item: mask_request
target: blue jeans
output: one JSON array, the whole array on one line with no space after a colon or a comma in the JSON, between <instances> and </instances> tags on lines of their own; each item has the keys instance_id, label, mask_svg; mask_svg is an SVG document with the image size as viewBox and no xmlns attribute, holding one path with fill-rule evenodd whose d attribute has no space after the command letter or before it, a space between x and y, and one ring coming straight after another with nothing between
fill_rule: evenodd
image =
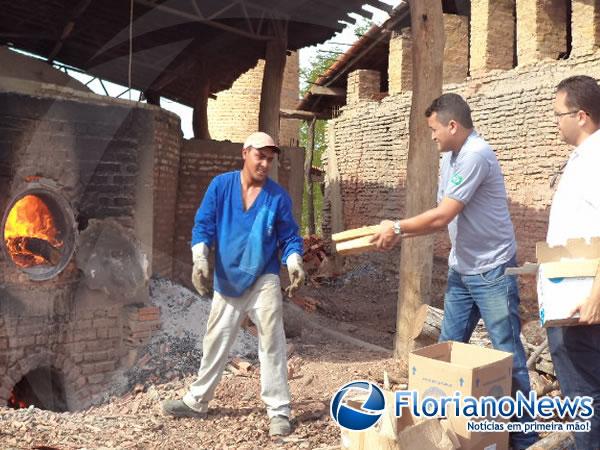
<instances>
[{"instance_id":1,"label":"blue jeans","mask_svg":"<svg viewBox=\"0 0 600 450\"><path fill-rule=\"evenodd\" d=\"M513 353L512 396L520 390L526 397L531 389L524 348L520 339L521 325L518 307L520 302L517 283L514 276L504 276L505 267L516 267L516 258L514 257L508 262L481 274L473 275L463 275L449 268L447 289L445 294L444 315L439 341L449 341L468 342L475 327L481 317L483 320L494 348ZM540 439L536 433L511 433L510 438L512 449L525 449ZM523 422L529 422L533 420L530 416L514 419Z\"/></svg>"},{"instance_id":2,"label":"blue jeans","mask_svg":"<svg viewBox=\"0 0 600 450\"><path fill-rule=\"evenodd\" d=\"M576 444L578 450L591 450L600 448L600 325L591 325L587 326L557 327L549 327L547 331L549 346L554 366L563 395L571 397L580 395L593 397L594 416L590 419L591 425L591 431L574 433Z\"/></svg>"}]
</instances>

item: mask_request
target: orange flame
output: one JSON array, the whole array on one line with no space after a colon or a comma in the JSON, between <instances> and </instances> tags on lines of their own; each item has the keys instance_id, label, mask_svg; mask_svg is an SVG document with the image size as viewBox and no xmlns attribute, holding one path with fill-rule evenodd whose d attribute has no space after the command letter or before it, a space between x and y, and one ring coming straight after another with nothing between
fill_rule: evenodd
<instances>
[{"instance_id":1,"label":"orange flame","mask_svg":"<svg viewBox=\"0 0 600 450\"><path fill-rule=\"evenodd\" d=\"M28 267L48 263L45 257L41 255L33 253L27 246L27 242L25 238L34 238L46 241L54 248L58 248L62 246L62 242L57 239L57 230L54 225L54 220L50 211L46 204L39 197L32 195L26 195L15 203L8 215L4 232L4 237L7 248L15 264L21 267Z\"/></svg>"},{"instance_id":2,"label":"orange flame","mask_svg":"<svg viewBox=\"0 0 600 450\"><path fill-rule=\"evenodd\" d=\"M8 400L8 406L15 409L20 409L27 408L27 404L23 401L19 399L17 399L14 392L12 392L10 397Z\"/></svg>"}]
</instances>

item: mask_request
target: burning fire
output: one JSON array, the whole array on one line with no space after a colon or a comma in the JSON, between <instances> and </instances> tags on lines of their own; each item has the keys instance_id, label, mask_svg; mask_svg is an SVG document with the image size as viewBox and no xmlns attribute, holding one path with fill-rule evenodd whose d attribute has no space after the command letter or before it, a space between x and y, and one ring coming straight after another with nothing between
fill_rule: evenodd
<instances>
[{"instance_id":1,"label":"burning fire","mask_svg":"<svg viewBox=\"0 0 600 450\"><path fill-rule=\"evenodd\" d=\"M8 406L12 408L17 409L27 408L27 404L23 401L17 398L14 392L12 392L10 397L8 400Z\"/></svg>"},{"instance_id":2,"label":"burning fire","mask_svg":"<svg viewBox=\"0 0 600 450\"><path fill-rule=\"evenodd\" d=\"M7 248L14 262L20 267L25 268L43 264L55 264L56 255L61 253L57 250L64 244L57 237L58 231L54 225L54 220L48 207L39 197L32 195L26 195L14 204L7 218L4 233L4 237Z\"/></svg>"}]
</instances>

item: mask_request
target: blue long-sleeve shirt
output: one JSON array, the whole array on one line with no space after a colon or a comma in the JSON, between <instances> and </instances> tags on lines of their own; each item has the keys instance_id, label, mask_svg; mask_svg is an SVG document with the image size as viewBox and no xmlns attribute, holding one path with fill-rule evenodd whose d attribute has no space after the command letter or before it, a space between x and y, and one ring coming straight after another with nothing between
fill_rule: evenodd
<instances>
[{"instance_id":1,"label":"blue long-sleeve shirt","mask_svg":"<svg viewBox=\"0 0 600 450\"><path fill-rule=\"evenodd\" d=\"M303 254L303 241L298 232L299 228L293 217L291 199L285 190L269 178L249 209L244 212L240 170L219 175L212 180L197 211L192 232L192 247L199 243L204 243L209 247L215 244L214 290L224 295L239 298L261 275L269 273L279 274L278 248L284 263L292 253Z\"/></svg>"}]
</instances>

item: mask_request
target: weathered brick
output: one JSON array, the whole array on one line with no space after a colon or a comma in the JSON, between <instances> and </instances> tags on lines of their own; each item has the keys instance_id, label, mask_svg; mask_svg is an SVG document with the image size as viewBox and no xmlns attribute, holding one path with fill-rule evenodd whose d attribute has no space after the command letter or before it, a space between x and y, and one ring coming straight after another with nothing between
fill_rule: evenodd
<instances>
[{"instance_id":1,"label":"weathered brick","mask_svg":"<svg viewBox=\"0 0 600 450\"><path fill-rule=\"evenodd\" d=\"M99 362L94 364L95 372L101 373L104 372L109 372L114 370L115 368L115 361L108 361L104 362Z\"/></svg>"},{"instance_id":2,"label":"weathered brick","mask_svg":"<svg viewBox=\"0 0 600 450\"><path fill-rule=\"evenodd\" d=\"M519 65L526 65L541 61L546 58L556 59L567 51L566 36L566 2L562 0L520 0L516 2L517 8L517 56Z\"/></svg>"},{"instance_id":3,"label":"weathered brick","mask_svg":"<svg viewBox=\"0 0 600 450\"><path fill-rule=\"evenodd\" d=\"M95 340L96 338L96 330L92 328L88 328L90 329L85 329L79 330L74 332L74 337L76 341L80 341Z\"/></svg>"},{"instance_id":4,"label":"weathered brick","mask_svg":"<svg viewBox=\"0 0 600 450\"><path fill-rule=\"evenodd\" d=\"M509 69L513 68L514 50L514 10L515 0L471 0L470 65L471 74L483 73L490 70L499 69Z\"/></svg>"},{"instance_id":5,"label":"weathered brick","mask_svg":"<svg viewBox=\"0 0 600 450\"><path fill-rule=\"evenodd\" d=\"M572 10L572 30L576 30L572 36L572 54L588 54L593 52L600 47L600 3L596 0L571 0Z\"/></svg>"},{"instance_id":6,"label":"weathered brick","mask_svg":"<svg viewBox=\"0 0 600 450\"><path fill-rule=\"evenodd\" d=\"M106 318L97 318L99 319L94 319L92 322L92 327L95 328L108 328L113 326L115 322L114 323L114 319Z\"/></svg>"},{"instance_id":7,"label":"weathered brick","mask_svg":"<svg viewBox=\"0 0 600 450\"><path fill-rule=\"evenodd\" d=\"M390 41L389 47L388 80L388 91L390 95L395 94L412 89L412 42L410 34L410 29L406 28L400 33L394 33Z\"/></svg>"},{"instance_id":8,"label":"weathered brick","mask_svg":"<svg viewBox=\"0 0 600 450\"><path fill-rule=\"evenodd\" d=\"M99 351L95 352L88 352L84 354L84 361L87 362L94 362L105 361L107 358L107 352L105 351Z\"/></svg>"},{"instance_id":9,"label":"weathered brick","mask_svg":"<svg viewBox=\"0 0 600 450\"><path fill-rule=\"evenodd\" d=\"M95 374L89 375L88 374L87 379L90 384L95 384L103 382L105 378L105 374L101 373L97 373L99 374Z\"/></svg>"},{"instance_id":10,"label":"weathered brick","mask_svg":"<svg viewBox=\"0 0 600 450\"><path fill-rule=\"evenodd\" d=\"M20 347L26 347L30 346L35 345L35 336L22 336L15 339L16 340L11 340L11 346Z\"/></svg>"},{"instance_id":11,"label":"weathered brick","mask_svg":"<svg viewBox=\"0 0 600 450\"><path fill-rule=\"evenodd\" d=\"M96 335L98 339L105 339L109 337L108 334L108 329L106 328L97 328L96 331Z\"/></svg>"},{"instance_id":12,"label":"weathered brick","mask_svg":"<svg viewBox=\"0 0 600 450\"><path fill-rule=\"evenodd\" d=\"M348 105L363 101L375 100L380 92L381 78L380 72L373 70L360 69L352 72L348 75L346 100Z\"/></svg>"}]
</instances>

